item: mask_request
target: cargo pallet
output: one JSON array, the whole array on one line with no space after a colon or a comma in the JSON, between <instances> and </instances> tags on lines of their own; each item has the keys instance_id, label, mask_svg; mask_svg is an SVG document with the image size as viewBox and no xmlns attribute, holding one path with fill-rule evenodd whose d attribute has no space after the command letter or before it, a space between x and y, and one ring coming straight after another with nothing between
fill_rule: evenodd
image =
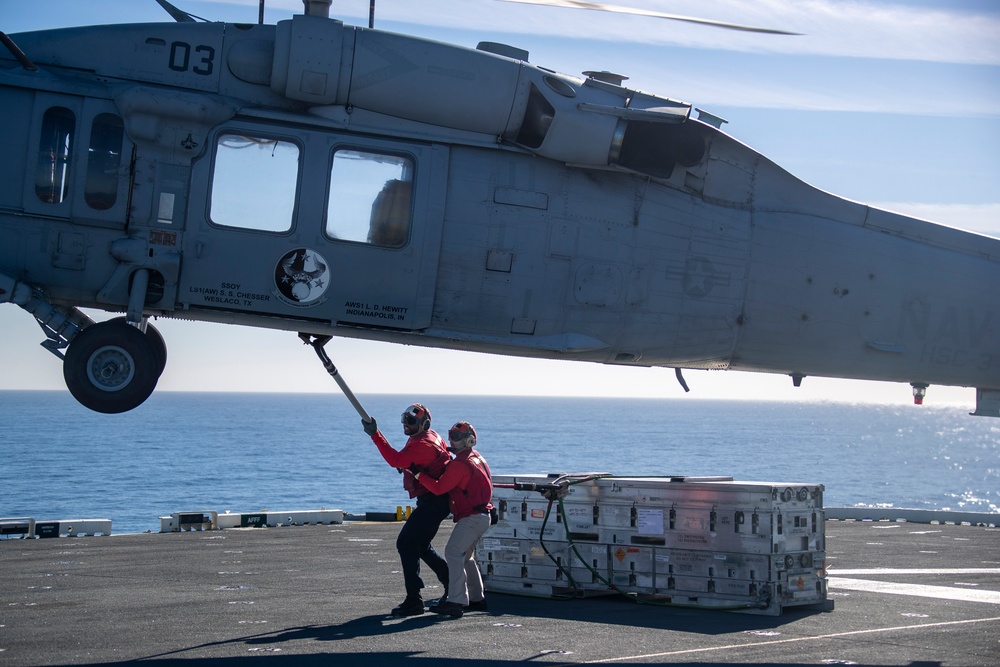
<instances>
[{"instance_id":1,"label":"cargo pallet","mask_svg":"<svg viewBox=\"0 0 1000 667\"><path fill-rule=\"evenodd\" d=\"M588 597L619 593L639 602L772 615L780 615L785 608L807 606L830 611L825 570L825 522L822 484L735 481L730 477L619 477L606 473L574 473L558 475L494 475L494 503L500 517L477 546L476 556L487 591L546 597Z\"/></svg>"}]
</instances>

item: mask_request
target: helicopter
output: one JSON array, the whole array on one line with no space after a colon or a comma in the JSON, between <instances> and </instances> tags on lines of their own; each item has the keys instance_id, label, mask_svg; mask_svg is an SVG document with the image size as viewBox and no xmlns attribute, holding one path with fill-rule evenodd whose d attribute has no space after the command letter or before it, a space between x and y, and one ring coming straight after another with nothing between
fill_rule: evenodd
<instances>
[{"instance_id":1,"label":"helicopter","mask_svg":"<svg viewBox=\"0 0 1000 667\"><path fill-rule=\"evenodd\" d=\"M46 335L42 345L62 359L66 387L80 403L98 412L123 413L147 400L166 364L166 344L149 318L177 318L433 347L633 366L685 369L744 370L789 375L797 386L808 375L910 383L918 403L930 384L976 387L976 415L1000 416L1000 242L838 198L808 185L720 129L723 120L684 102L626 87L624 77L600 70L573 77L531 63L527 51L488 41L473 49L346 24L329 16L329 2L304 2L304 13L274 25L189 22L102 26L12 35L0 52L1 139L9 156L0 193L0 302L15 303L33 316ZM913 266L934 267L935 281L913 281ZM81 307L124 315L95 323Z\"/></svg>"}]
</instances>

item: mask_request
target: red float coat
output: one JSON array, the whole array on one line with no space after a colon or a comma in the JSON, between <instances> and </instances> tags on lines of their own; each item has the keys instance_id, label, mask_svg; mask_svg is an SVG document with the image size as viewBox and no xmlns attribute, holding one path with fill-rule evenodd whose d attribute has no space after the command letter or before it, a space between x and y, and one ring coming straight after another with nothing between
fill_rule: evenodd
<instances>
[{"instance_id":1,"label":"red float coat","mask_svg":"<svg viewBox=\"0 0 1000 667\"><path fill-rule=\"evenodd\" d=\"M466 449L457 454L454 460L449 463L440 479L427 479L422 474L419 481L430 491L438 495L448 493L454 523L473 514L488 513L493 507L491 502L492 492L491 472L484 458L473 449Z\"/></svg>"},{"instance_id":2,"label":"red float coat","mask_svg":"<svg viewBox=\"0 0 1000 667\"><path fill-rule=\"evenodd\" d=\"M414 472L421 472L432 478L440 477L450 459L446 444L434 430L428 430L409 437L402 450L396 452L379 431L371 437L385 460L390 466L402 470L404 489L408 491L410 498L414 498L429 491L422 483L414 478Z\"/></svg>"}]
</instances>

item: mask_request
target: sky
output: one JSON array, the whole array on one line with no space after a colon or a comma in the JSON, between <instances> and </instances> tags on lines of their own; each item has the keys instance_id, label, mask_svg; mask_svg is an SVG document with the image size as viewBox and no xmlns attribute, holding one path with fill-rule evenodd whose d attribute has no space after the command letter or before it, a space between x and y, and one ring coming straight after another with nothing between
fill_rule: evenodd
<instances>
[{"instance_id":1,"label":"sky","mask_svg":"<svg viewBox=\"0 0 1000 667\"><path fill-rule=\"evenodd\" d=\"M796 37L742 33L648 17L484 0L377 0L376 27L473 47L480 41L504 42L529 51L531 63L576 76L586 70L608 70L628 76L627 86L692 103L728 120L723 129L813 185L856 201L1000 238L1000 6L993 0L741 0L695 1L617 0L618 5L797 32ZM685 394L671 370L615 367L589 363L533 360L335 338L326 349L354 393L433 394L491 394L818 401L912 404L909 385L808 377L797 389L787 376L716 371L684 371L691 393ZM154 321L168 345L168 363L156 391L229 391L340 392L312 352L293 333L163 319ZM90 24L171 20L153 0L49 0L44 4L0 0L0 29L7 33ZM45 338L31 316L14 305L0 305L0 389L64 389L60 361L38 345ZM175 6L210 20L257 22L258 0L174 1ZM931 386L925 403L974 407L974 389ZM356 25L367 25L369 0L334 0L331 15ZM264 20L271 24L301 11L301 0L268 0ZM97 320L113 316L90 311Z\"/></svg>"}]
</instances>

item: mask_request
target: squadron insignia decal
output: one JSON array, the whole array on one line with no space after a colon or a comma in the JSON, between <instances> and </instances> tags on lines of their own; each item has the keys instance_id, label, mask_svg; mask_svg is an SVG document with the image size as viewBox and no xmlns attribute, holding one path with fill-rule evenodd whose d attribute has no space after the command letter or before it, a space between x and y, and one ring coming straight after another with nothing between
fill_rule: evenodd
<instances>
[{"instance_id":1,"label":"squadron insignia decal","mask_svg":"<svg viewBox=\"0 0 1000 667\"><path fill-rule=\"evenodd\" d=\"M278 262L275 269L276 295L285 303L295 306L312 306L321 302L329 284L328 262L317 251L307 248L296 248L283 256Z\"/></svg>"}]
</instances>

